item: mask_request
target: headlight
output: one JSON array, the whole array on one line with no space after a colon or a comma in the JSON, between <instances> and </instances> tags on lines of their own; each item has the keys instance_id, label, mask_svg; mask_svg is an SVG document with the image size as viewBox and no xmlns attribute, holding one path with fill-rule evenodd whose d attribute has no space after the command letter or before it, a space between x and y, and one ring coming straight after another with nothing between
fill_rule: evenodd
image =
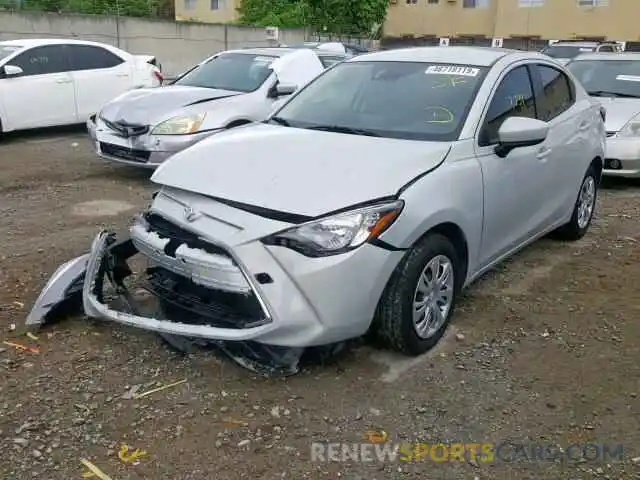
<instances>
[{"instance_id":1,"label":"headlight","mask_svg":"<svg viewBox=\"0 0 640 480\"><path fill-rule=\"evenodd\" d=\"M639 114L631 118L618 133L616 136L621 137L640 137L640 114Z\"/></svg>"},{"instance_id":2,"label":"headlight","mask_svg":"<svg viewBox=\"0 0 640 480\"><path fill-rule=\"evenodd\" d=\"M159 124L152 130L152 134L159 135L176 135L191 134L197 132L202 124L206 116L206 112L198 114L174 117L167 120Z\"/></svg>"},{"instance_id":3,"label":"headlight","mask_svg":"<svg viewBox=\"0 0 640 480\"><path fill-rule=\"evenodd\" d=\"M341 254L359 247L365 243L380 236L397 218L401 212L404 205L402 200L375 205L335 215L301 225L270 236L262 239L263 244L282 246L292 249L306 256L313 257L318 257Z\"/></svg>"}]
</instances>

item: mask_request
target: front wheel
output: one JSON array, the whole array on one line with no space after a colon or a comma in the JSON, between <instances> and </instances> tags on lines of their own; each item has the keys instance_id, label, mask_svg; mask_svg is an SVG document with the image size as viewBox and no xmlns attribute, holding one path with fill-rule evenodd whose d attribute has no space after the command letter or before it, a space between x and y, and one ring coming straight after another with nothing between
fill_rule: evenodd
<instances>
[{"instance_id":1,"label":"front wheel","mask_svg":"<svg viewBox=\"0 0 640 480\"><path fill-rule=\"evenodd\" d=\"M462 283L462 272L456 250L449 239L439 234L430 234L414 246L396 269L381 298L373 325L373 333L382 341L383 345L409 355L419 355L429 350L436 345L445 332L453 314L457 295Z\"/></svg>"},{"instance_id":2,"label":"front wheel","mask_svg":"<svg viewBox=\"0 0 640 480\"><path fill-rule=\"evenodd\" d=\"M598 179L595 168L591 165L584 176L572 214L570 221L555 231L554 236L562 240L573 241L581 239L586 233L592 221L596 204L598 185Z\"/></svg>"}]
</instances>

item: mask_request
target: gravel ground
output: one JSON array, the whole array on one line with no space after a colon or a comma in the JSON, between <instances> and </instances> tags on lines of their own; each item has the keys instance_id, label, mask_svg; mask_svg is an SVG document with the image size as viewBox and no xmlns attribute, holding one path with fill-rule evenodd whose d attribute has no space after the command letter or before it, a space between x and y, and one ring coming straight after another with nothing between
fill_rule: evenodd
<instances>
[{"instance_id":1,"label":"gravel ground","mask_svg":"<svg viewBox=\"0 0 640 480\"><path fill-rule=\"evenodd\" d=\"M3 339L39 347L39 353L19 352L9 345L0 345L0 410L0 479L80 479L84 469L79 459L87 458L114 479L234 479L238 478L457 479L640 479L640 221L640 182L608 182L601 195L597 219L588 237L573 245L543 239L476 284L463 297L452 328L434 352L412 360L362 345L330 365L309 367L296 377L267 379L256 376L204 350L184 356L170 350L152 334L75 317L41 329L36 341L11 330L11 323L20 326L46 279L60 263L85 251L99 227L124 227L132 214L148 204L153 187L146 172L108 166L93 158L84 135L78 130L57 130L9 136L0 145L0 329ZM506 454L501 461L486 463L476 461L436 462L429 458L416 462L313 462L311 456L311 442L363 442L363 434L370 428L387 431L390 442L437 442L550 444L564 446L579 443L624 445L623 460L529 461ZM148 452L136 462L124 462L117 457L122 444ZM183 379L187 382L137 400L129 395Z\"/></svg>"}]
</instances>

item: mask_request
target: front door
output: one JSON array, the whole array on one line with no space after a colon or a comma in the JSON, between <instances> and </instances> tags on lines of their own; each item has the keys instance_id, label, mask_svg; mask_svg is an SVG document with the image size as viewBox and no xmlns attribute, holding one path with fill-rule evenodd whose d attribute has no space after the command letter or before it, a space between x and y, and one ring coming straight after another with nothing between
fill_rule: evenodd
<instances>
[{"instance_id":1,"label":"front door","mask_svg":"<svg viewBox=\"0 0 640 480\"><path fill-rule=\"evenodd\" d=\"M3 103L7 119L3 120L9 128L22 129L44 127L77 123L74 86L62 45L47 45L28 49L6 63L23 69L23 74L19 76L0 79L0 99Z\"/></svg>"},{"instance_id":2,"label":"front door","mask_svg":"<svg viewBox=\"0 0 640 480\"><path fill-rule=\"evenodd\" d=\"M504 75L493 95L478 138L476 153L481 166L484 186L484 218L480 258L480 268L484 267L519 245L535 231L540 221L540 198L545 196L545 175L541 173L541 160L546 152L544 144L513 149L504 159L498 156L494 152L498 137L497 133L504 120L512 116L536 118L536 113L532 82L528 69L524 64L514 68Z\"/></svg>"}]
</instances>

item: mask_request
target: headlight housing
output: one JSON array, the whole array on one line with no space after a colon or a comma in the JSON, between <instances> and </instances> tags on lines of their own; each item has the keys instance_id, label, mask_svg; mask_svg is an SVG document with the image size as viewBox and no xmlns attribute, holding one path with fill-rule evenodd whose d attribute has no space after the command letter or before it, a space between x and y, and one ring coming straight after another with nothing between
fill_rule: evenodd
<instances>
[{"instance_id":1,"label":"headlight housing","mask_svg":"<svg viewBox=\"0 0 640 480\"><path fill-rule=\"evenodd\" d=\"M404 206L402 199L370 206L334 215L300 225L272 235L262 239L263 244L287 247L309 257L321 257L341 254L353 250L378 237L391 226L400 214Z\"/></svg>"},{"instance_id":2,"label":"headlight housing","mask_svg":"<svg viewBox=\"0 0 640 480\"><path fill-rule=\"evenodd\" d=\"M200 128L206 117L206 113L205 112L197 114L173 117L159 124L152 130L152 134L159 135L180 135L196 133Z\"/></svg>"},{"instance_id":3,"label":"headlight housing","mask_svg":"<svg viewBox=\"0 0 640 480\"><path fill-rule=\"evenodd\" d=\"M616 136L619 137L640 137L640 114L637 114L628 121L618 133Z\"/></svg>"}]
</instances>

